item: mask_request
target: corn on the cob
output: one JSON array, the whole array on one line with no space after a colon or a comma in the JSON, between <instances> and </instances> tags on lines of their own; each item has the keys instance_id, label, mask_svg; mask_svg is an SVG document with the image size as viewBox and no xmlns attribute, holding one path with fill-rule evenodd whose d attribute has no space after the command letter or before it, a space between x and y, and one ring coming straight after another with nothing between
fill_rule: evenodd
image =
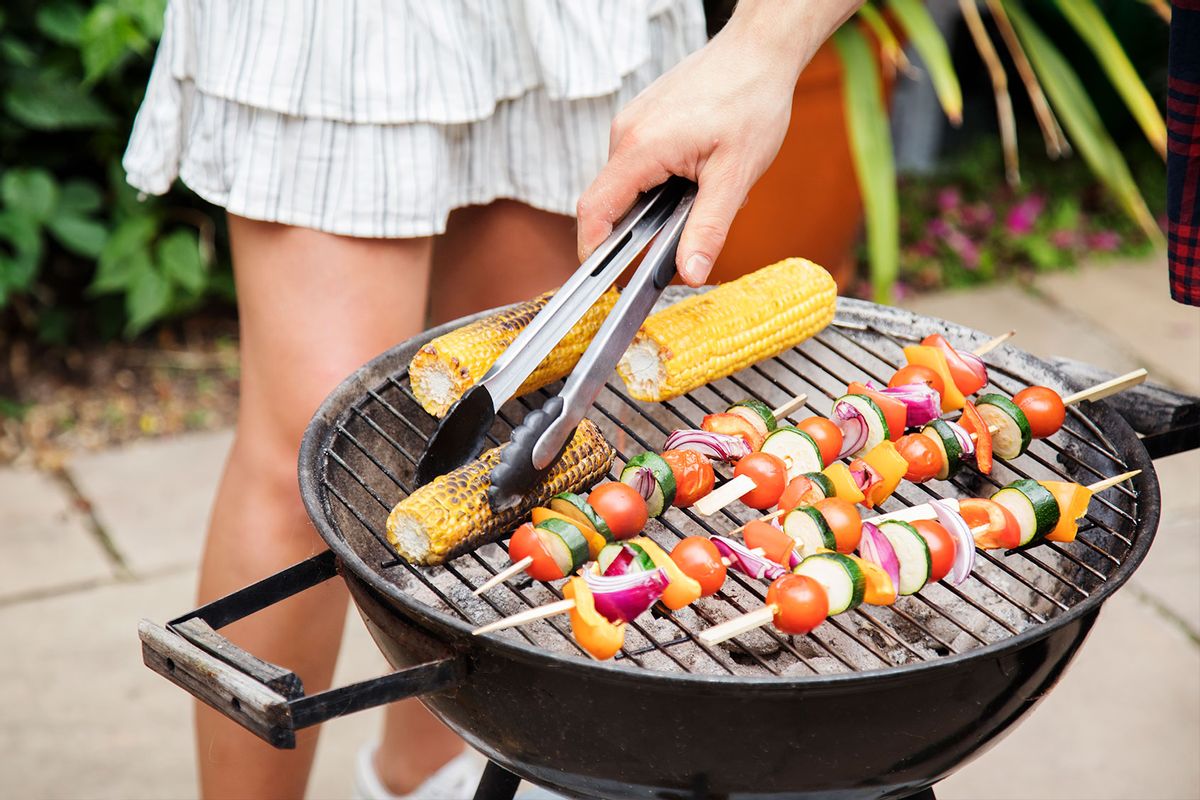
<instances>
[{"instance_id":1,"label":"corn on the cob","mask_svg":"<svg viewBox=\"0 0 1200 800\"><path fill-rule=\"evenodd\" d=\"M501 537L515 526L533 507L546 504L555 495L562 492L579 492L600 480L610 469L615 453L595 424L586 418L578 427L564 452L546 476L517 508L499 513L492 512L488 498L489 474L500 458L501 448L493 448L475 460L423 486L395 506L387 519L387 537L399 555L414 564L435 565Z\"/></svg>"},{"instance_id":2,"label":"corn on the cob","mask_svg":"<svg viewBox=\"0 0 1200 800\"><path fill-rule=\"evenodd\" d=\"M550 299L552 292L518 304L509 309L462 327L429 342L416 353L409 365L409 379L414 395L428 413L441 418L467 389L476 383ZM572 370L617 299L617 290L613 287L596 302L519 388L518 395L526 394L563 377Z\"/></svg>"},{"instance_id":3,"label":"corn on the cob","mask_svg":"<svg viewBox=\"0 0 1200 800\"><path fill-rule=\"evenodd\" d=\"M823 268L805 259L791 258L763 268L699 295L693 296L648 317L618 365L618 371L631 395L639 400L656 401L670 399L793 347L823 329L833 319L836 302L836 283Z\"/></svg>"}]
</instances>

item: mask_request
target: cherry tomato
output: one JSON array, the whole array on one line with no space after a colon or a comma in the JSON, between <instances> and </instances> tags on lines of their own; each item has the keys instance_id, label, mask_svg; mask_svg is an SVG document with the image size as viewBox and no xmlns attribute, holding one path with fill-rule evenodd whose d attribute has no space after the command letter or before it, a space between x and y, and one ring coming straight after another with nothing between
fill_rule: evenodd
<instances>
[{"instance_id":1,"label":"cherry tomato","mask_svg":"<svg viewBox=\"0 0 1200 800\"><path fill-rule=\"evenodd\" d=\"M715 481L715 475L710 459L706 456L693 450L665 450L660 455L672 469L676 484L676 491L673 505L683 508L691 506L695 502L712 491Z\"/></svg>"},{"instance_id":2,"label":"cherry tomato","mask_svg":"<svg viewBox=\"0 0 1200 800\"><path fill-rule=\"evenodd\" d=\"M977 547L981 549L1006 549L1016 547L1020 544L1020 532L1019 523L1007 508L991 500L979 498L972 498L959 501L959 511L964 520L971 529ZM983 531L976 530L986 527Z\"/></svg>"},{"instance_id":3,"label":"cherry tomato","mask_svg":"<svg viewBox=\"0 0 1200 800\"><path fill-rule=\"evenodd\" d=\"M802 505L811 505L825 497L823 490L813 480L801 474L789 481L778 502L779 509L789 510Z\"/></svg>"},{"instance_id":4,"label":"cherry tomato","mask_svg":"<svg viewBox=\"0 0 1200 800\"><path fill-rule=\"evenodd\" d=\"M940 524L932 520L917 520L912 523L929 548L931 564L929 583L941 581L950 571L955 559L957 544L949 532Z\"/></svg>"},{"instance_id":5,"label":"cherry tomato","mask_svg":"<svg viewBox=\"0 0 1200 800\"><path fill-rule=\"evenodd\" d=\"M528 556L533 559L532 563L526 568L526 572L536 580L551 581L565 577L560 567L543 544L532 523L525 523L515 530L509 542L509 558L514 563Z\"/></svg>"},{"instance_id":6,"label":"cherry tomato","mask_svg":"<svg viewBox=\"0 0 1200 800\"><path fill-rule=\"evenodd\" d=\"M626 484L618 482L607 482L596 487L587 498L588 502L596 512L605 522L616 539L621 540L634 537L642 531L648 521L648 511L645 501L636 490Z\"/></svg>"},{"instance_id":7,"label":"cherry tomato","mask_svg":"<svg viewBox=\"0 0 1200 800\"><path fill-rule=\"evenodd\" d=\"M817 502L814 506L821 514L834 534L837 545L837 551L844 554L850 554L857 548L861 538L862 526L861 517L855 505L841 497L831 497Z\"/></svg>"},{"instance_id":8,"label":"cherry tomato","mask_svg":"<svg viewBox=\"0 0 1200 800\"><path fill-rule=\"evenodd\" d=\"M786 466L782 459L772 454L761 452L753 452L740 459L734 467L734 476L745 475L753 480L757 487L741 497L741 501L748 507L761 510L776 505L780 498L785 487L786 479Z\"/></svg>"},{"instance_id":9,"label":"cherry tomato","mask_svg":"<svg viewBox=\"0 0 1200 800\"><path fill-rule=\"evenodd\" d=\"M755 520L746 524L743 530L743 538L747 547L751 549L761 549L765 557L781 565L789 565L790 557L795 545L795 540L782 530L762 520Z\"/></svg>"},{"instance_id":10,"label":"cherry tomato","mask_svg":"<svg viewBox=\"0 0 1200 800\"><path fill-rule=\"evenodd\" d=\"M1013 399L1014 403L1023 411L1029 423L1033 438L1046 438L1057 432L1062 426L1065 419L1065 407L1059 394L1052 389L1042 386L1033 386L1020 391Z\"/></svg>"},{"instance_id":11,"label":"cherry tomato","mask_svg":"<svg viewBox=\"0 0 1200 800\"><path fill-rule=\"evenodd\" d=\"M680 541L673 549L670 555L682 572L698 582L703 596L709 596L718 591L725 581L727 570L715 545L707 538L700 536L690 536Z\"/></svg>"},{"instance_id":12,"label":"cherry tomato","mask_svg":"<svg viewBox=\"0 0 1200 800\"><path fill-rule=\"evenodd\" d=\"M892 388L917 383L928 385L936 391L940 397L945 389L944 381L941 375L934 370L926 366L913 364L909 364L899 369L889 381L888 386Z\"/></svg>"},{"instance_id":13,"label":"cherry tomato","mask_svg":"<svg viewBox=\"0 0 1200 800\"><path fill-rule=\"evenodd\" d=\"M831 421L822 417L814 416L805 419L797 423L796 427L810 435L818 445L824 465L827 466L837 460L843 443L843 435L840 429Z\"/></svg>"},{"instance_id":14,"label":"cherry tomato","mask_svg":"<svg viewBox=\"0 0 1200 800\"><path fill-rule=\"evenodd\" d=\"M774 624L780 631L795 635L803 635L808 633L828 617L828 600L825 590L815 579L804 575L788 574L778 578L770 585L766 597L766 604L775 607Z\"/></svg>"},{"instance_id":15,"label":"cherry tomato","mask_svg":"<svg viewBox=\"0 0 1200 800\"><path fill-rule=\"evenodd\" d=\"M921 434L907 434L897 441L896 446L899 453L908 463L908 469L905 474L905 479L918 483L933 479L938 475L943 465L942 456L935 443L928 437Z\"/></svg>"}]
</instances>

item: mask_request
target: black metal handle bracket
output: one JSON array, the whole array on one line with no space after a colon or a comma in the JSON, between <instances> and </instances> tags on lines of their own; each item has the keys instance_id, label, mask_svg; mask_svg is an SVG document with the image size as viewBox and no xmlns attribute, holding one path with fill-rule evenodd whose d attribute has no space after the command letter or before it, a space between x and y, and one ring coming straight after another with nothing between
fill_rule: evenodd
<instances>
[{"instance_id":1,"label":"black metal handle bracket","mask_svg":"<svg viewBox=\"0 0 1200 800\"><path fill-rule=\"evenodd\" d=\"M447 647L414 629L411 635L424 638L421 649L427 659L384 676L306 696L300 678L291 670L262 660L220 635L216 630L337 575L335 554L329 550L169 622L165 627L144 619L139 624L144 664L277 748L295 748L295 731L324 721L387 703L448 688L460 682L465 675L465 662Z\"/></svg>"}]
</instances>

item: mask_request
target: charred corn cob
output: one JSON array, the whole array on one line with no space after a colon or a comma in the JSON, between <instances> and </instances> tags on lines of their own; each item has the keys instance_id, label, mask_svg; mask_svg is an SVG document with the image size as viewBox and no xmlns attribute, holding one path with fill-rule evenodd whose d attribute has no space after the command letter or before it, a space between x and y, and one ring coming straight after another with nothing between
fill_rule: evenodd
<instances>
[{"instance_id":1,"label":"charred corn cob","mask_svg":"<svg viewBox=\"0 0 1200 800\"><path fill-rule=\"evenodd\" d=\"M823 329L834 317L837 287L831 276L821 267L805 259L791 258L763 268L702 294L693 296L648 317L618 365L618 371L631 395L639 400L656 401L670 399L793 347Z\"/></svg>"},{"instance_id":2,"label":"charred corn cob","mask_svg":"<svg viewBox=\"0 0 1200 800\"><path fill-rule=\"evenodd\" d=\"M488 498L489 474L500 458L501 448L489 449L477 459L427 484L397 504L390 514L386 525L388 539L399 555L414 564L435 565L501 537L515 526L533 507L547 504L554 495L563 492L577 492L588 488L604 476L612 464L614 452L594 423L586 418L578 427L566 449L547 475L529 495L525 503L509 511L498 513L492 511Z\"/></svg>"},{"instance_id":3,"label":"charred corn cob","mask_svg":"<svg viewBox=\"0 0 1200 800\"><path fill-rule=\"evenodd\" d=\"M436 338L425 345L415 355L409 365L409 378L414 395L428 413L441 418L467 389L476 383L549 300L553 293L547 293ZM518 396L533 391L567 375L576 364L617 299L617 290L613 287L597 301L519 388Z\"/></svg>"}]
</instances>

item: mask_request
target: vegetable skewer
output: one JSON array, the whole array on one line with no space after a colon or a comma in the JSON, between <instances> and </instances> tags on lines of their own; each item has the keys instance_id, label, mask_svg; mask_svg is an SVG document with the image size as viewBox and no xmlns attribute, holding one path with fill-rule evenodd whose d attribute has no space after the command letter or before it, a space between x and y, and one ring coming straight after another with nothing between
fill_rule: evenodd
<instances>
[{"instance_id":1,"label":"vegetable skewer","mask_svg":"<svg viewBox=\"0 0 1200 800\"><path fill-rule=\"evenodd\" d=\"M791 633L789 615L796 616L796 611L787 607L790 600L787 592L768 590L767 601L763 607L723 622L700 633L698 638L707 645L714 645L774 621L781 630ZM905 587L905 562L923 562L928 566L929 553L927 549L922 553L915 554L924 558L899 557L900 594L911 594L920 589L928 581L919 579L921 585ZM1139 474L1140 470L1134 470L1096 482L1084 488L1089 498L1092 494L1112 487ZM905 551L897 536L888 535L889 544L896 546L893 557L902 556ZM976 537L987 532L988 525L970 527L970 533ZM1018 481L997 493L998 495L1006 491L1019 491L1013 488L1026 481ZM841 603L833 602L829 597L830 613L836 613ZM861 602L863 586L857 586L855 599ZM795 571L802 573L805 569L805 565L813 556L803 562ZM771 585L773 590L779 582L788 580L790 576L784 576ZM871 526L879 530L885 530L887 523ZM838 610L846 610L858 604L855 602ZM1053 521L1058 522L1057 509ZM930 577L926 568L924 578ZM960 508L967 502L962 500ZM1039 522L1039 528L1045 523ZM918 532L913 528L913 535Z\"/></svg>"}]
</instances>

